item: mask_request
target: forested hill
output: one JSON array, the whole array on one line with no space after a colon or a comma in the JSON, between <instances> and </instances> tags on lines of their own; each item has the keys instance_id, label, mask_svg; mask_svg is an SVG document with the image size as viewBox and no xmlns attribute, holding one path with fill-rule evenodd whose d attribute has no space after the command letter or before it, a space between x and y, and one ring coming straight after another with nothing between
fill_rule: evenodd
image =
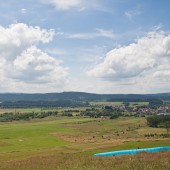
<instances>
[{"instance_id":1,"label":"forested hill","mask_svg":"<svg viewBox=\"0 0 170 170\"><path fill-rule=\"evenodd\" d=\"M157 99L166 100L170 100L170 93L151 94L98 94L79 92L63 92L61 93L56 93L34 94L16 93L0 93L0 102L5 101L37 101L39 100L44 101L48 101L67 100L86 101L121 101L125 102L138 101L146 101L150 99Z\"/></svg>"}]
</instances>

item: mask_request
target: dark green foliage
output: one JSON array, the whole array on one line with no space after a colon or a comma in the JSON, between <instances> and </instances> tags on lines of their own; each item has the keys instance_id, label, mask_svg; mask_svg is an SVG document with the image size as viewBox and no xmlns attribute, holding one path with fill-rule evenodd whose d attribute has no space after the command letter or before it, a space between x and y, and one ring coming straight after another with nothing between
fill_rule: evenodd
<instances>
[{"instance_id":1,"label":"dark green foliage","mask_svg":"<svg viewBox=\"0 0 170 170\"><path fill-rule=\"evenodd\" d=\"M86 111L82 111L80 114L81 116L85 116L97 118L102 117L109 117L110 119L114 119L120 117L118 116L122 116L122 112L120 110L116 109L111 109L110 106L108 110L108 107L104 108L106 109L102 109L100 110L92 108L93 109L86 109Z\"/></svg>"},{"instance_id":2,"label":"dark green foliage","mask_svg":"<svg viewBox=\"0 0 170 170\"><path fill-rule=\"evenodd\" d=\"M75 92L65 92L61 93L54 93L38 94L34 94L8 93L1 93L0 96L0 101L21 101L25 100L32 101L48 101L67 100L85 101L109 101L128 102L140 102L147 101L150 99L157 99L166 100L166 101L170 100L170 95L169 93L155 94L144 94L146 95L140 94L95 94L91 93Z\"/></svg>"},{"instance_id":3,"label":"dark green foliage","mask_svg":"<svg viewBox=\"0 0 170 170\"><path fill-rule=\"evenodd\" d=\"M61 115L64 116L73 117L73 114L69 112L66 112Z\"/></svg>"},{"instance_id":4,"label":"dark green foliage","mask_svg":"<svg viewBox=\"0 0 170 170\"><path fill-rule=\"evenodd\" d=\"M0 115L0 122L7 122L14 121L23 120L27 120L37 118L44 118L50 116L57 116L58 114L58 112L56 111L51 112L53 111L51 111L47 111L49 112L42 112L36 113L38 112L25 113L21 114L17 113L16 114L12 113L5 113Z\"/></svg>"},{"instance_id":5,"label":"dark green foliage","mask_svg":"<svg viewBox=\"0 0 170 170\"><path fill-rule=\"evenodd\" d=\"M167 131L168 136L169 135L170 127L170 121L165 121L163 124L163 125L166 129Z\"/></svg>"},{"instance_id":6,"label":"dark green foliage","mask_svg":"<svg viewBox=\"0 0 170 170\"><path fill-rule=\"evenodd\" d=\"M115 119L119 117L119 115L118 114L114 114L109 118L111 119Z\"/></svg>"},{"instance_id":7,"label":"dark green foliage","mask_svg":"<svg viewBox=\"0 0 170 170\"><path fill-rule=\"evenodd\" d=\"M123 102L123 103L125 107L129 107L130 105L130 103L128 102Z\"/></svg>"},{"instance_id":8,"label":"dark green foliage","mask_svg":"<svg viewBox=\"0 0 170 170\"><path fill-rule=\"evenodd\" d=\"M108 110L113 110L112 106L105 106L105 109Z\"/></svg>"},{"instance_id":9,"label":"dark green foliage","mask_svg":"<svg viewBox=\"0 0 170 170\"><path fill-rule=\"evenodd\" d=\"M5 101L1 103L0 102L0 107L5 108L31 108L29 107L34 108L39 107L43 108L60 107L79 107L88 106L88 103L86 102L70 100L65 100L49 101L45 101L41 100L36 101L32 100L33 101L28 101L22 100L24 101Z\"/></svg>"},{"instance_id":10,"label":"dark green foliage","mask_svg":"<svg viewBox=\"0 0 170 170\"><path fill-rule=\"evenodd\" d=\"M168 122L169 125L170 123L170 115L157 115L153 116L149 116L146 118L147 120L148 125L151 127L158 127L160 124L160 126L164 126L164 123L167 122Z\"/></svg>"},{"instance_id":11,"label":"dark green foliage","mask_svg":"<svg viewBox=\"0 0 170 170\"><path fill-rule=\"evenodd\" d=\"M163 101L162 100L153 98L154 99L150 99L148 100L149 102L149 107L154 108L155 108L159 107L163 105Z\"/></svg>"}]
</instances>

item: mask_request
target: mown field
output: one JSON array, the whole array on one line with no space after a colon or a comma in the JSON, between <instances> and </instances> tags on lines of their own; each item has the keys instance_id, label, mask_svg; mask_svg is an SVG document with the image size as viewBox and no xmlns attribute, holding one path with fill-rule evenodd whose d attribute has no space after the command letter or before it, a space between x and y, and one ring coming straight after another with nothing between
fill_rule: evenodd
<instances>
[{"instance_id":1,"label":"mown field","mask_svg":"<svg viewBox=\"0 0 170 170\"><path fill-rule=\"evenodd\" d=\"M0 169L31 169L29 170L35 169L39 170L46 169L110 169L165 169L169 169L170 165L170 152L150 153L143 153L131 156L124 156L101 158L92 156L94 153L117 150L135 148L142 148L160 146L166 146L170 145L170 139L160 137L159 135L150 137L146 137L145 134L159 134L166 133L166 130L162 128L151 128L147 126L145 118L137 117L120 118L111 120L102 119L84 118L48 117L41 120L22 121L6 123L0 123Z\"/></svg>"}]
</instances>

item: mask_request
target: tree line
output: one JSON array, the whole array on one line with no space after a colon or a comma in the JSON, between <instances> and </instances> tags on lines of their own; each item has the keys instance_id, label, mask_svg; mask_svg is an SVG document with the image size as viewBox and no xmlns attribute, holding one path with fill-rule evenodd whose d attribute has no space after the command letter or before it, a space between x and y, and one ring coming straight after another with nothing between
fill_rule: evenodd
<instances>
[{"instance_id":1,"label":"tree line","mask_svg":"<svg viewBox=\"0 0 170 170\"><path fill-rule=\"evenodd\" d=\"M109 117L110 119L114 119L119 117L123 115L122 113L123 112L118 109L114 109L110 106L105 106L105 108L101 109L94 109L96 108L87 109L84 111L80 112L81 117L82 116L96 118L105 117Z\"/></svg>"},{"instance_id":2,"label":"tree line","mask_svg":"<svg viewBox=\"0 0 170 170\"><path fill-rule=\"evenodd\" d=\"M169 123L170 126L170 115L155 115L153 116L149 116L146 118L147 120L148 125L151 127L160 127L164 126L165 123Z\"/></svg>"},{"instance_id":3,"label":"tree line","mask_svg":"<svg viewBox=\"0 0 170 170\"><path fill-rule=\"evenodd\" d=\"M39 119L44 118L50 116L56 116L58 115L58 111L49 111L47 112L38 112L22 113L15 113L15 114L11 112L7 113L0 114L0 122L8 122L15 121L24 120L28 120L37 118L41 118Z\"/></svg>"},{"instance_id":4,"label":"tree line","mask_svg":"<svg viewBox=\"0 0 170 170\"><path fill-rule=\"evenodd\" d=\"M40 100L38 101L5 101L0 103L0 107L3 108L34 108L39 107L43 108L60 107L84 107L89 105L89 103L87 102L71 100L64 100L50 101L46 101Z\"/></svg>"},{"instance_id":5,"label":"tree line","mask_svg":"<svg viewBox=\"0 0 170 170\"><path fill-rule=\"evenodd\" d=\"M167 134L163 134L164 137L170 137L169 130L170 132L170 115L153 115L155 116L151 116L147 117L147 122L150 127L155 127L155 128L159 127L164 128L167 130Z\"/></svg>"}]
</instances>

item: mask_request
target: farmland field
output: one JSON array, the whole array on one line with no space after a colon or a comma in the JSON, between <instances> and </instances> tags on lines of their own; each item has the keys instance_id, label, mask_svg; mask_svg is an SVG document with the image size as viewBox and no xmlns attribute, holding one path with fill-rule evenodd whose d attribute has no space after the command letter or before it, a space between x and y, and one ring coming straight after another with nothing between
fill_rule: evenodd
<instances>
[{"instance_id":1,"label":"farmland field","mask_svg":"<svg viewBox=\"0 0 170 170\"><path fill-rule=\"evenodd\" d=\"M146 106L150 103L148 102L130 102L130 106L141 106L142 105Z\"/></svg>"},{"instance_id":2,"label":"farmland field","mask_svg":"<svg viewBox=\"0 0 170 170\"><path fill-rule=\"evenodd\" d=\"M15 166L15 169L42 169L42 164L43 160L47 162L44 169L75 169L75 163L73 166L73 157L79 169L87 168L91 165L95 169L102 168L108 162L108 169L112 165L111 160L114 162L120 158L111 158L105 159L92 157L92 154L100 152L134 148L140 147L140 148L160 146L165 146L170 144L170 140L165 138L161 138L157 136L153 137L145 137L145 134L152 133L162 133L166 133L166 130L162 128L159 129L147 127L145 118L138 117L122 118L111 120L88 118L80 118L50 117L40 120L23 121L8 123L0 123L0 169L12 169L11 166ZM138 159L145 159L144 153L137 156L126 156L125 159L133 159L136 164ZM170 158L169 152L162 154L166 156L161 158L166 162ZM160 157L160 153L156 153L155 160ZM67 162L66 166L58 162ZM103 160L103 165L96 162ZM54 163L58 164L58 167L54 167ZM83 162L79 163L79 158ZM117 169L122 167L117 165ZM88 161L92 161L87 165ZM168 163L165 168L170 165ZM146 154L146 156L153 154ZM121 157L119 161L123 160ZM50 164L49 158L52 162ZM10 166L8 163L10 160Z\"/></svg>"},{"instance_id":3,"label":"farmland field","mask_svg":"<svg viewBox=\"0 0 170 170\"><path fill-rule=\"evenodd\" d=\"M98 105L100 105L103 106L101 105L106 106L104 105L113 106L119 106L123 104L123 102L91 102L89 103L93 106ZM135 106L147 105L150 103L148 102L128 102L132 108L132 106Z\"/></svg>"},{"instance_id":4,"label":"farmland field","mask_svg":"<svg viewBox=\"0 0 170 170\"><path fill-rule=\"evenodd\" d=\"M114 106L118 106L122 105L122 102L91 102L89 103L93 106L98 105L105 105Z\"/></svg>"},{"instance_id":5,"label":"farmland field","mask_svg":"<svg viewBox=\"0 0 170 170\"><path fill-rule=\"evenodd\" d=\"M37 112L43 111L44 109L38 108L16 108L18 109L11 108L7 109L3 108L5 109L0 109L0 114L7 112L18 113L24 113ZM46 109L48 111L49 110L50 110L49 108L48 110L46 108L45 111Z\"/></svg>"},{"instance_id":6,"label":"farmland field","mask_svg":"<svg viewBox=\"0 0 170 170\"><path fill-rule=\"evenodd\" d=\"M11 108L6 109L8 108L1 108L0 110L0 114L7 113L26 113L37 112L41 112L56 111L61 112L65 110L68 110L68 108L50 108L52 109L48 108L15 108L17 109ZM76 108L69 108L69 110L77 110L81 111L86 109L86 107L78 107Z\"/></svg>"}]
</instances>

